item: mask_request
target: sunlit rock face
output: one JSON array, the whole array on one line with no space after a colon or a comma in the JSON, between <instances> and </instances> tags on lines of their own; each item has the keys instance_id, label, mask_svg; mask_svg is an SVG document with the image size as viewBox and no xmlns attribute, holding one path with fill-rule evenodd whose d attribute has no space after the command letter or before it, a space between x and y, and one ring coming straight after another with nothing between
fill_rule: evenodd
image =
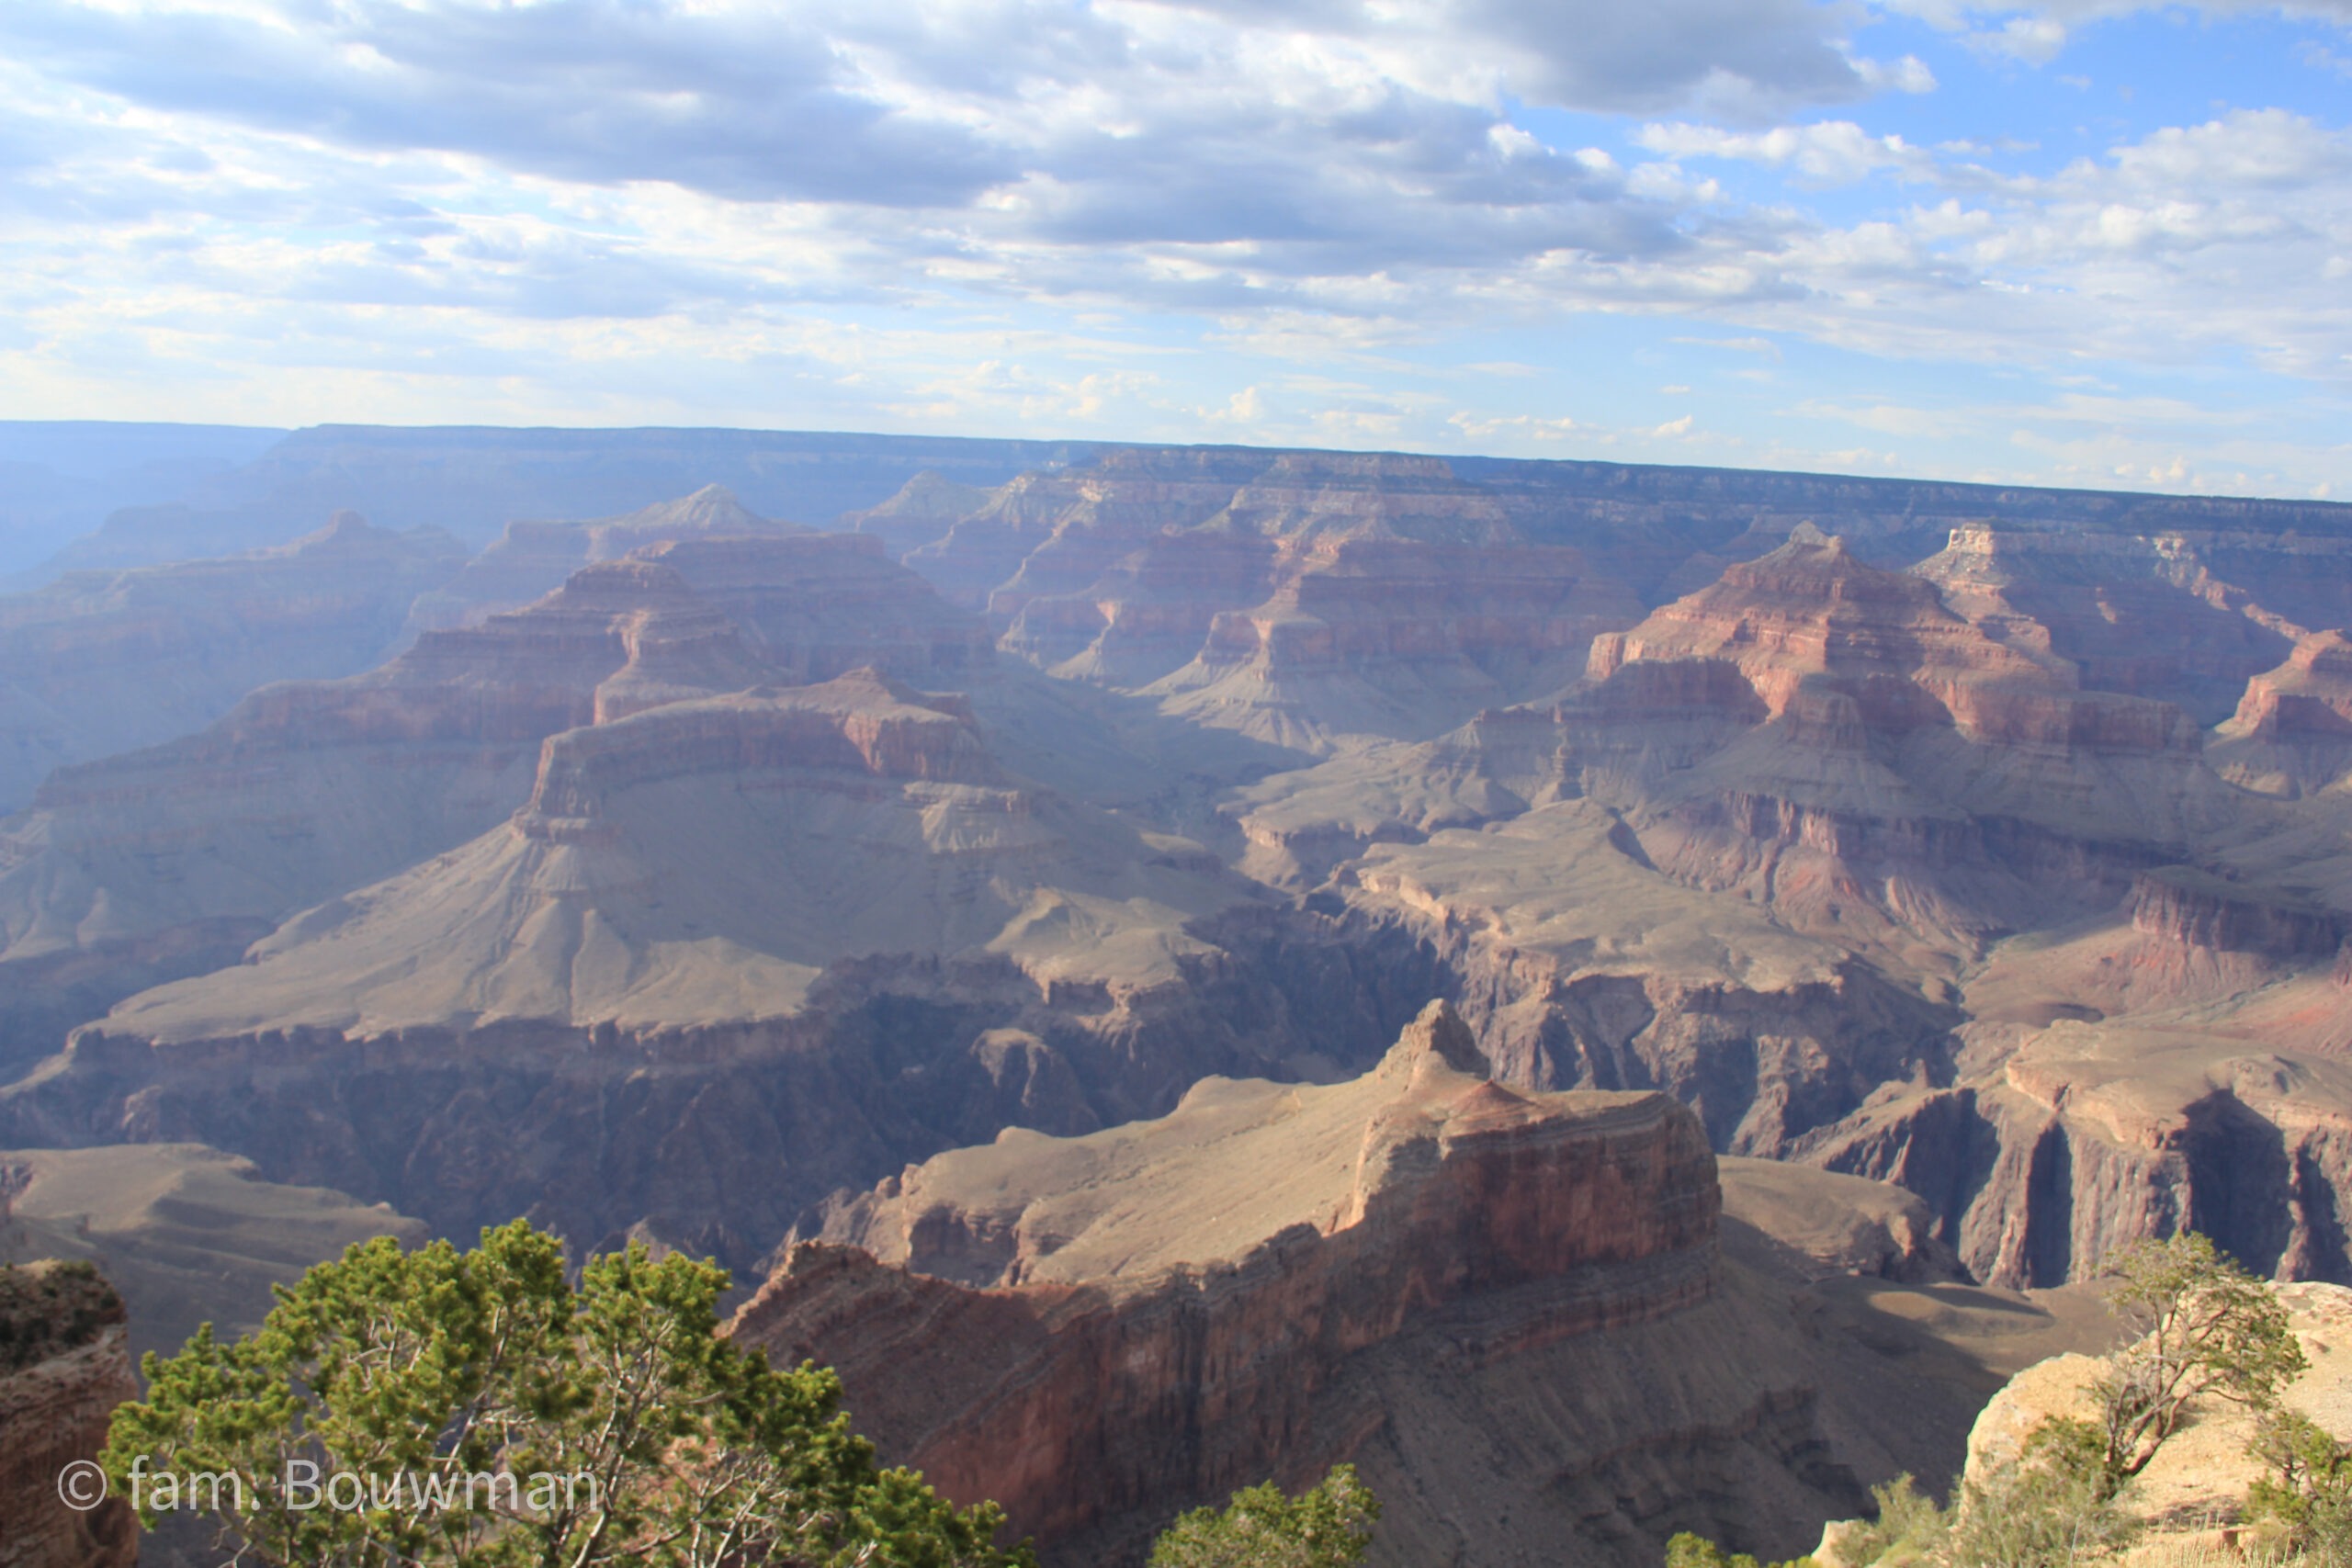
<instances>
[{"instance_id":1,"label":"sunlit rock face","mask_svg":"<svg viewBox=\"0 0 2352 1568\"><path fill-rule=\"evenodd\" d=\"M1852 1485L1809 1428L1812 1395L1790 1369L1737 1371L1721 1349L1668 1370L1704 1333L1738 1342L1744 1320L1720 1295L1715 1166L1691 1117L1662 1094L1519 1094L1484 1078L1470 1032L1442 1004L1430 1008L1368 1076L1324 1088L1209 1079L1168 1117L1070 1140L1020 1134L939 1157L831 1206L734 1321L731 1334L785 1361L813 1356L837 1367L865 1429L954 1497L996 1497L1055 1563L1139 1562L1152 1532L1178 1509L1271 1474L1295 1484L1352 1460L1387 1504L1376 1560L1403 1562L1450 1551L1497 1562L1571 1543L1592 1561L1639 1561L1660 1520L1698 1506L1696 1476L1770 1478L1787 1501L1832 1496ZM1694 1456L1689 1473L1628 1510L1624 1480L1668 1450ZM1522 1434L1507 1459L1472 1435L1505 1428Z\"/></svg>"}]
</instances>

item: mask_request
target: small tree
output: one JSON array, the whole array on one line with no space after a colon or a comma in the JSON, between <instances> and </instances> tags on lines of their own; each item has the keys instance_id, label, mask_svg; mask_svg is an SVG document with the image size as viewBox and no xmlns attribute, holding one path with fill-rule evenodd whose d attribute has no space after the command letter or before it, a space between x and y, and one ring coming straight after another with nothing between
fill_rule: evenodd
<instances>
[{"instance_id":1,"label":"small tree","mask_svg":"<svg viewBox=\"0 0 2352 1568\"><path fill-rule=\"evenodd\" d=\"M1886 1568L1934 1561L1943 1548L1951 1523L1933 1497L1917 1490L1913 1477L1906 1473L1871 1489L1878 1509L1876 1520L1844 1539L1841 1554L1856 1563Z\"/></svg>"},{"instance_id":2,"label":"small tree","mask_svg":"<svg viewBox=\"0 0 2352 1568\"><path fill-rule=\"evenodd\" d=\"M2069 1418L2045 1420L2030 1434L2019 1454L1978 1481L1968 1483L1955 1509L1945 1556L1951 1568L2060 1568L2101 1559L2130 1540L2134 1527L2106 1485L2105 1436L2097 1423Z\"/></svg>"},{"instance_id":3,"label":"small tree","mask_svg":"<svg viewBox=\"0 0 2352 1568\"><path fill-rule=\"evenodd\" d=\"M151 1529L168 1513L209 1514L236 1562L267 1568L491 1568L529 1564L720 1567L1005 1568L1032 1560L991 1544L1001 1517L992 1506L957 1511L907 1471L881 1469L839 1410L839 1381L813 1365L782 1372L715 1334L725 1271L677 1256L655 1261L640 1247L589 1263L576 1292L567 1282L560 1243L522 1222L484 1232L480 1250L462 1253L442 1242L406 1253L390 1237L356 1246L286 1289L256 1335L224 1345L206 1326L177 1357L144 1359L148 1399L119 1407L102 1460L117 1495L129 1497Z\"/></svg>"},{"instance_id":4,"label":"small tree","mask_svg":"<svg viewBox=\"0 0 2352 1568\"><path fill-rule=\"evenodd\" d=\"M1206 1506L1182 1516L1157 1540L1148 1568L1351 1568L1364 1558L1380 1509L1377 1498L1360 1481L1351 1464L1335 1467L1318 1484L1294 1498L1270 1482L1235 1493L1223 1511Z\"/></svg>"},{"instance_id":5,"label":"small tree","mask_svg":"<svg viewBox=\"0 0 2352 1568\"><path fill-rule=\"evenodd\" d=\"M1755 1557L1747 1553L1728 1554L1713 1542L1692 1532L1680 1532L1668 1540L1664 1568L1763 1568ZM1814 1560L1810 1556L1775 1564L1770 1568L1814 1568Z\"/></svg>"},{"instance_id":6,"label":"small tree","mask_svg":"<svg viewBox=\"0 0 2352 1568\"><path fill-rule=\"evenodd\" d=\"M2099 1484L2109 1497L2144 1469L2178 1427L2192 1401L2210 1395L2264 1411L2306 1364L2275 1291L2219 1253L2208 1236L2191 1233L2137 1244L2121 1252L2106 1271L2120 1280L2109 1303L2133 1331L2133 1341L2110 1358L2110 1370L2096 1386L2102 1449Z\"/></svg>"},{"instance_id":7,"label":"small tree","mask_svg":"<svg viewBox=\"0 0 2352 1568\"><path fill-rule=\"evenodd\" d=\"M2256 1452L2272 1473L2253 1483L2246 1501L2249 1517L2277 1520L2285 1529L2291 1544L2332 1563L2352 1562L2352 1450L2301 1411L2278 1409L2267 1416L2256 1436Z\"/></svg>"}]
</instances>

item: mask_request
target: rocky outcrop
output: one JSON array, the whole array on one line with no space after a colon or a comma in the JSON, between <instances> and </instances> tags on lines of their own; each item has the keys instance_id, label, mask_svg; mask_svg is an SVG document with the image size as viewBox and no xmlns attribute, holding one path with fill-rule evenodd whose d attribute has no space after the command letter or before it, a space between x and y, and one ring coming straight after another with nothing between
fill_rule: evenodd
<instances>
[{"instance_id":1,"label":"rocky outcrop","mask_svg":"<svg viewBox=\"0 0 2352 1568\"><path fill-rule=\"evenodd\" d=\"M878 540L861 535L803 534L776 538L688 538L644 547L640 557L672 570L752 638L768 662L797 682L826 681L857 668L870 667L911 682L953 683L978 671L990 660L990 636L979 618L950 607L920 576L890 561Z\"/></svg>"},{"instance_id":2,"label":"rocky outcrop","mask_svg":"<svg viewBox=\"0 0 2352 1568\"><path fill-rule=\"evenodd\" d=\"M1897 1183L1921 1195L1973 1278L2002 1284L2044 1287L2094 1275L2110 1252L2133 1241L2190 1228L2205 1233L2256 1271L2289 1280L2352 1280L2341 1216L2352 1196L2352 1081L2339 1063L2297 1052L2264 1051L2179 1028L2061 1019L2008 1058L1993 1079L1889 1098L1810 1139L1801 1156L1825 1168Z\"/></svg>"},{"instance_id":3,"label":"rocky outcrop","mask_svg":"<svg viewBox=\"0 0 2352 1568\"><path fill-rule=\"evenodd\" d=\"M940 537L957 522L982 510L992 498L988 488L956 481L931 468L914 475L898 492L876 505L842 514L837 526L881 538L892 557L900 557Z\"/></svg>"},{"instance_id":4,"label":"rocky outcrop","mask_svg":"<svg viewBox=\"0 0 2352 1568\"><path fill-rule=\"evenodd\" d=\"M647 1221L742 1263L772 1247L801 1206L829 1190L1018 1121L1073 1131L1164 1109L1203 1072L1302 1070L1293 1060L1362 1060L1351 980L1324 1021L1283 1000L1287 976L1203 931L1218 919L1272 909L1199 847L1136 829L1001 772L962 701L922 694L867 671L813 687L771 688L682 703L557 735L542 747L530 801L507 823L418 867L296 915L234 965L133 998L76 1037L58 1069L2 1096L7 1139L33 1145L168 1139L209 1143L253 1156L267 1175L379 1198L457 1232L527 1211L601 1238Z\"/></svg>"},{"instance_id":5,"label":"rocky outcrop","mask_svg":"<svg viewBox=\"0 0 2352 1568\"><path fill-rule=\"evenodd\" d=\"M1694 1107L1719 1151L1781 1156L1814 1130L1844 1118L1883 1084L1947 1075L1957 1012L1894 985L1840 949L1789 931L1760 913L1676 885L1643 861L1630 833L1588 801L1542 807L1488 831L1442 830L1419 846L1376 846L1349 871L1343 897L1354 941L1398 955L1426 952L1478 1037L1483 1056L1501 1081L1533 1088L1662 1089Z\"/></svg>"},{"instance_id":6,"label":"rocky outcrop","mask_svg":"<svg viewBox=\"0 0 2352 1568\"><path fill-rule=\"evenodd\" d=\"M2330 587L2352 554L2345 540L2204 529L2161 532L2018 531L1979 525L1953 529L1946 548L1914 570L1940 589L1951 608L2027 657L2061 660L2082 688L2154 698L2181 706L2205 725L2225 716L2250 676L2278 662L2303 625L2337 626L2352 614L2352 597Z\"/></svg>"},{"instance_id":7,"label":"rocky outcrop","mask_svg":"<svg viewBox=\"0 0 2352 1568\"><path fill-rule=\"evenodd\" d=\"M757 516L723 486L709 485L684 497L618 516L584 521L515 521L447 582L416 598L409 618L410 633L470 625L497 611L522 608L556 590L583 566L617 559L642 547L673 539L741 536L787 536L808 533L801 525Z\"/></svg>"},{"instance_id":8,"label":"rocky outcrop","mask_svg":"<svg viewBox=\"0 0 2352 1568\"><path fill-rule=\"evenodd\" d=\"M950 592L986 605L1006 649L1056 672L1148 693L1185 717L1317 751L1344 735L1432 736L1487 704L1551 690L1574 673L1594 632L1638 618L1640 604L1569 547L1527 539L1491 492L1458 479L1440 459L1387 455L1209 451L1121 454L1064 475L1023 477L907 558Z\"/></svg>"},{"instance_id":9,"label":"rocky outcrop","mask_svg":"<svg viewBox=\"0 0 2352 1568\"><path fill-rule=\"evenodd\" d=\"M0 1266L0 1564L7 1568L128 1568L138 1560L138 1525L127 1504L115 1498L80 1511L60 1500L60 1476L73 1464L93 1461L103 1448L113 1408L139 1393L126 1346L123 1305L109 1285L85 1264L47 1263Z\"/></svg>"},{"instance_id":10,"label":"rocky outcrop","mask_svg":"<svg viewBox=\"0 0 2352 1568\"><path fill-rule=\"evenodd\" d=\"M552 735L626 719L669 704L876 664L919 673L978 674L989 657L985 631L862 537L797 534L771 538L722 536L661 543L641 556L587 566L529 607L420 635L401 657L363 677L266 685L208 730L159 748L61 771L0 839L0 1070L49 1053L69 1029L135 989L230 964L284 916L464 843L523 806L533 789L540 744ZM662 513L626 520L616 544L679 522Z\"/></svg>"},{"instance_id":11,"label":"rocky outcrop","mask_svg":"<svg viewBox=\"0 0 2352 1568\"><path fill-rule=\"evenodd\" d=\"M136 988L230 964L285 915L460 844L504 818L528 798L541 742L551 734L640 711L650 705L776 679L731 624L663 566L617 561L587 569L537 604L463 628L429 632L392 662L362 677L265 686L205 731L163 746L60 771L0 838L0 1066L49 1054L70 1028Z\"/></svg>"},{"instance_id":12,"label":"rocky outcrop","mask_svg":"<svg viewBox=\"0 0 2352 1568\"><path fill-rule=\"evenodd\" d=\"M1639 1561L1662 1522L1711 1506L1651 1467L1668 1448L1775 1474L1786 1502L1853 1488L1806 1429L1809 1393L1769 1376L1725 1381L1670 1375L1653 1357L1702 1325L1721 1331L1713 1160L1689 1115L1658 1094L1520 1094L1479 1078L1467 1030L1435 1004L1367 1077L1322 1089L1209 1079L1165 1120L1065 1141L1018 1134L943 1156L828 1210L818 1239L794 1247L729 1331L782 1360L815 1356L839 1370L861 1427L953 1497L994 1496L1056 1563L1133 1562L1174 1511L1271 1474L1292 1483L1353 1459L1387 1503L1376 1560L1518 1562L1574 1539L1593 1561ZM1442 1449L1458 1425L1464 1441L1510 1383L1547 1388L1553 1423L1521 1428L1508 1456L1480 1448L1485 1481L1457 1493ZM1620 1404L1622 1369L1651 1392L1646 1412Z\"/></svg>"},{"instance_id":13,"label":"rocky outcrop","mask_svg":"<svg viewBox=\"0 0 2352 1568\"><path fill-rule=\"evenodd\" d=\"M2284 961L2334 958L2344 937L2340 921L2335 914L2266 888L2235 883L2184 866L2165 866L2141 874L2134 882L2130 904L2132 929L2165 942L2210 951L2256 953Z\"/></svg>"},{"instance_id":14,"label":"rocky outcrop","mask_svg":"<svg viewBox=\"0 0 2352 1568\"><path fill-rule=\"evenodd\" d=\"M2250 678L2234 714L2218 728L2207 752L2215 769L2233 782L2264 794L2295 798L2319 791L2352 771L2352 637L2330 629L2302 637L2281 664Z\"/></svg>"},{"instance_id":15,"label":"rocky outcrop","mask_svg":"<svg viewBox=\"0 0 2352 1568\"><path fill-rule=\"evenodd\" d=\"M119 571L72 573L38 592L0 597L0 805L21 807L51 769L161 741L210 723L255 686L276 680L330 678L369 667L391 651L411 599L458 571L464 557L457 542L435 528L401 534L371 526L355 513L342 513L324 528L288 546L243 556Z\"/></svg>"}]
</instances>

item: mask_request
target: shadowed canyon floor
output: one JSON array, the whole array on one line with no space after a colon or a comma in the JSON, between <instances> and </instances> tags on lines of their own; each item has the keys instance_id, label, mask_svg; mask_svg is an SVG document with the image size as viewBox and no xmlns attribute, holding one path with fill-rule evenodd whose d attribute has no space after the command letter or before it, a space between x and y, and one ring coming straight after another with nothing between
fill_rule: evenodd
<instances>
[{"instance_id":1,"label":"shadowed canyon floor","mask_svg":"<svg viewBox=\"0 0 2352 1568\"><path fill-rule=\"evenodd\" d=\"M742 1330L836 1357L885 1442L974 1493L999 1487L1067 1551L1128 1551L1163 1510L1353 1456L1396 1498L1396 1561L1501 1562L1559 1530L1631 1563L1686 1526L1783 1551L1895 1469L1949 1477L1971 1414L2028 1351L2096 1337L2081 1282L2119 1242L2192 1224L2281 1277L2352 1280L2342 1219L2352 1166L2352 508L1234 448L857 448L797 504L774 466L832 448L639 432L601 490L571 439L483 434L308 433L207 513L241 545L287 538L335 472L405 534L354 518L257 554L112 569L0 601L17 813L0 823L0 1134L25 1235L107 1263L131 1298L202 1300L161 1216L219 1212L235 1292L368 1224L454 1236L526 1213L590 1250L634 1236L714 1255L768 1289ZM1617 1145L1679 1151L1623 1190L1623 1214L1524 1210L1569 1255L1527 1253L1488 1156L1600 1201ZM1012 1420L1046 1451L1108 1455L1095 1491L993 1471ZM970 1343L1018 1363L900 1389L888 1347ZM413 468L436 440L498 482L446 534L415 525L456 480ZM1183 1441L1125 1448L1048 1408L1057 1390ZM1237 1383L1246 1341L1295 1367L1261 1400ZM1726 1222L1661 1240L1673 1203L1713 1207L1719 1155ZM94 542L140 560L169 530L150 515Z\"/></svg>"}]
</instances>

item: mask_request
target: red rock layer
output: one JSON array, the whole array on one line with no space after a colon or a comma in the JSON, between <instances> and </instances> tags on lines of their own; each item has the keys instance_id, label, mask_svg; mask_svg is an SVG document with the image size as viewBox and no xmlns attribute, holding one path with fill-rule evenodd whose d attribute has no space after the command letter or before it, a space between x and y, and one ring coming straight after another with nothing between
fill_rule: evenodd
<instances>
[{"instance_id":1,"label":"red rock layer","mask_svg":"<svg viewBox=\"0 0 2352 1568\"><path fill-rule=\"evenodd\" d=\"M2294 902L2263 889L2243 886L2183 867L2166 867L2141 874L2134 882L2131 904L2132 925L2141 932L2178 945L2224 952L2249 953L2283 960L2333 956L2342 937L2338 917L2327 910Z\"/></svg>"},{"instance_id":2,"label":"red rock layer","mask_svg":"<svg viewBox=\"0 0 2352 1568\"><path fill-rule=\"evenodd\" d=\"M1434 687L1462 717L1480 700L1543 677L1554 659L1577 657L1596 629L1634 620L1640 608L1623 586L1602 580L1573 547L1530 541L1494 493L1459 479L1441 459L1380 455L1196 452L1115 454L1092 468L1021 479L909 560L970 603L985 603L1008 648L1043 666L1120 686L1143 686L1180 670L1192 688L1255 663L1272 682L1352 671L1416 697Z\"/></svg>"},{"instance_id":3,"label":"red rock layer","mask_svg":"<svg viewBox=\"0 0 2352 1568\"><path fill-rule=\"evenodd\" d=\"M849 1406L890 1459L914 1463L950 1497L1001 1501L1015 1529L1079 1562L1116 1556L1178 1506L1270 1475L1295 1473L1303 1455L1339 1457L1372 1435L1317 1429L1317 1402L1348 1379L1355 1358L1473 1303L1509 1303L1482 1320L1473 1358L1490 1359L1673 1313L1705 1300L1714 1283L1714 1231L1721 1202L1711 1156L1694 1119L1665 1097L1525 1097L1448 1070L1433 1036L1461 1032L1442 1012L1426 1015L1379 1071L1398 1088L1439 1080L1434 1121L1382 1111L1367 1122L1355 1201L1330 1229L1292 1223L1239 1254L1114 1283L978 1289L879 1264L863 1250L815 1243L796 1246L729 1330L781 1362L813 1356L842 1373Z\"/></svg>"},{"instance_id":4,"label":"red rock layer","mask_svg":"<svg viewBox=\"0 0 2352 1568\"><path fill-rule=\"evenodd\" d=\"M1003 782L962 699L918 694L868 669L814 687L764 688L733 696L677 703L623 720L565 731L548 739L526 819L593 818L603 795L667 778L713 774L731 775L747 783L778 772L843 772L886 778L997 784Z\"/></svg>"}]
</instances>

